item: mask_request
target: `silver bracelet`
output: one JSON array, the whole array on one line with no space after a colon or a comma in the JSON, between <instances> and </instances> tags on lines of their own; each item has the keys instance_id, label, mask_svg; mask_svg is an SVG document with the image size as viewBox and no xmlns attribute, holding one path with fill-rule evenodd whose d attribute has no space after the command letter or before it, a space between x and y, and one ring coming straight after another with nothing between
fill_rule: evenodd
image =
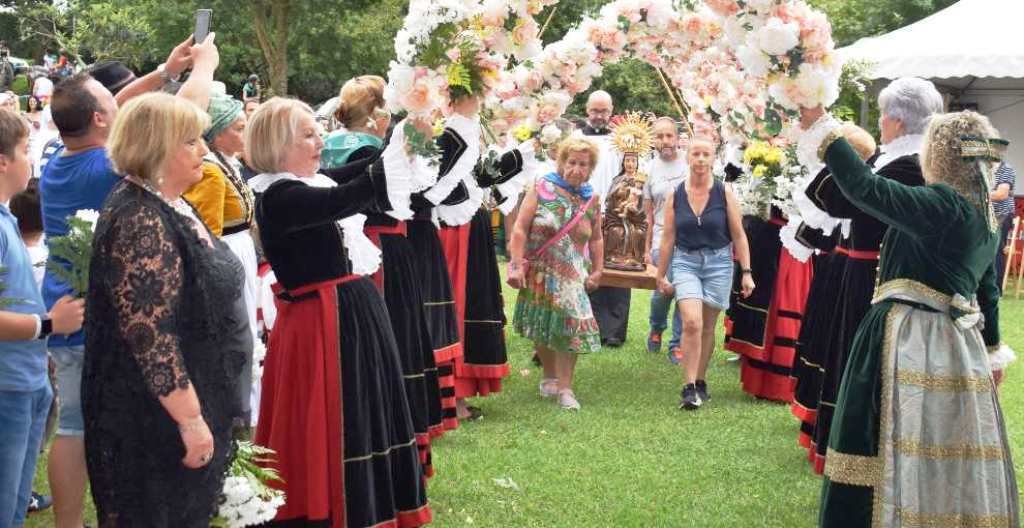
<instances>
[{"instance_id":1,"label":"silver bracelet","mask_svg":"<svg viewBox=\"0 0 1024 528\"><path fill-rule=\"evenodd\" d=\"M34 340L39 339L40 335L42 331L42 317L37 314L32 314L35 320L35 331L32 338Z\"/></svg>"}]
</instances>

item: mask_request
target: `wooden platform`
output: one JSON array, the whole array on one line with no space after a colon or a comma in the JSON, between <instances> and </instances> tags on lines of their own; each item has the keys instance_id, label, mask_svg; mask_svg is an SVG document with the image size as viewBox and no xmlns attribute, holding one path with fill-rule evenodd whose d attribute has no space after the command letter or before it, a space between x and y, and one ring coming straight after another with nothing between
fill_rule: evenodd
<instances>
[{"instance_id":1,"label":"wooden platform","mask_svg":"<svg viewBox=\"0 0 1024 528\"><path fill-rule=\"evenodd\" d=\"M602 275L600 286L640 289L655 290L657 286L656 281L656 267L649 264L646 271L622 271L605 268Z\"/></svg>"}]
</instances>

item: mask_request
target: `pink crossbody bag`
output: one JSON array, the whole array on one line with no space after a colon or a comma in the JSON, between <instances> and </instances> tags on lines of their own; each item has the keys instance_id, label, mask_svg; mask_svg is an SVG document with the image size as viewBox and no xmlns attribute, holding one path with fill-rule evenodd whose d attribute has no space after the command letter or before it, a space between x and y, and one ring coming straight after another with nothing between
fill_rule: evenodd
<instances>
[{"instance_id":1,"label":"pink crossbody bag","mask_svg":"<svg viewBox=\"0 0 1024 528\"><path fill-rule=\"evenodd\" d=\"M523 276L525 277L529 270L530 262L538 259L554 245L560 241L565 236L583 219L597 195L592 195L576 215L555 234L536 250L526 257L523 267Z\"/></svg>"}]
</instances>

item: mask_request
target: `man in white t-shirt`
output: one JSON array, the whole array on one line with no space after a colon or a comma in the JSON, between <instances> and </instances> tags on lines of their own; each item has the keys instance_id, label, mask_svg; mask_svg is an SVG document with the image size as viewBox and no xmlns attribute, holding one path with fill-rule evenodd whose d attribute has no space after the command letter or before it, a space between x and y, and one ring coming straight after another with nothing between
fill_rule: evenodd
<instances>
[{"instance_id":1,"label":"man in white t-shirt","mask_svg":"<svg viewBox=\"0 0 1024 528\"><path fill-rule=\"evenodd\" d=\"M643 201L647 216L648 229L646 243L646 254L651 264L657 266L666 204L667 200L688 175L688 168L685 153L680 147L680 137L676 122L668 117L662 117L655 122L652 130L656 155L647 166L647 178L643 190ZM650 330L647 342L648 351L652 353L660 353L663 333L667 326L667 317L672 308L672 298L663 296L655 290L651 296L650 319ZM672 328L672 337L669 344L669 358L674 364L678 362L678 350L682 328L678 306L674 312Z\"/></svg>"}]
</instances>

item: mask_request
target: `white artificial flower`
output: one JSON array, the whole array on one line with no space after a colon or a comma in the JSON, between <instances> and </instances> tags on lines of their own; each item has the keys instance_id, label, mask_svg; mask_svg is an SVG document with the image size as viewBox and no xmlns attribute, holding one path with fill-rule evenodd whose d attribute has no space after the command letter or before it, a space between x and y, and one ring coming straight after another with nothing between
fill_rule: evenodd
<instances>
[{"instance_id":1,"label":"white artificial flower","mask_svg":"<svg viewBox=\"0 0 1024 528\"><path fill-rule=\"evenodd\" d=\"M753 76L760 77L764 77L768 75L771 64L769 57L757 48L752 46L742 45L736 49L736 56L742 66L746 72Z\"/></svg>"},{"instance_id":2,"label":"white artificial flower","mask_svg":"<svg viewBox=\"0 0 1024 528\"><path fill-rule=\"evenodd\" d=\"M555 124L549 124L541 130L540 140L543 144L550 145L561 139L562 132Z\"/></svg>"},{"instance_id":3,"label":"white artificial flower","mask_svg":"<svg viewBox=\"0 0 1024 528\"><path fill-rule=\"evenodd\" d=\"M77 211L74 216L79 219L87 222L94 227L97 221L99 216L99 212L95 210L91 209L83 209Z\"/></svg>"},{"instance_id":4,"label":"white artificial flower","mask_svg":"<svg viewBox=\"0 0 1024 528\"><path fill-rule=\"evenodd\" d=\"M756 33L757 42L762 51L770 55L783 55L795 47L799 44L799 25L793 22L787 23L783 23L781 19L773 17Z\"/></svg>"}]
</instances>

